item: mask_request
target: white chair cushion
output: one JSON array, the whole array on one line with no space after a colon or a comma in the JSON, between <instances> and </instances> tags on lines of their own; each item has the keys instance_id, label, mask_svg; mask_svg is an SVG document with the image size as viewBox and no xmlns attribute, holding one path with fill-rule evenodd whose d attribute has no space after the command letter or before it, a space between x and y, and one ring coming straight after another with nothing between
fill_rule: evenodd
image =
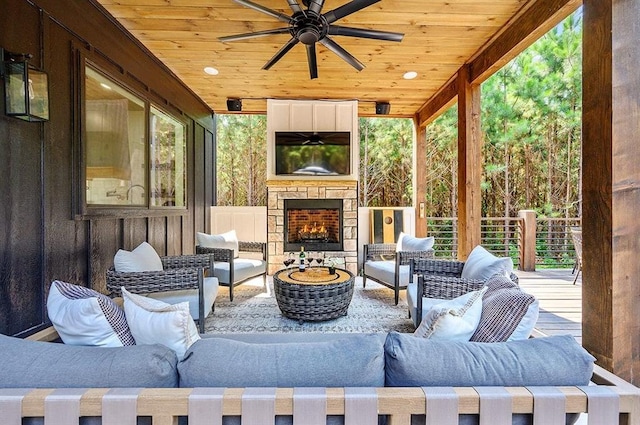
<instances>
[{"instance_id":1,"label":"white chair cushion","mask_svg":"<svg viewBox=\"0 0 640 425\"><path fill-rule=\"evenodd\" d=\"M119 249L114 258L114 267L117 272L133 272L156 271L162 271L163 267L161 259L153 247L146 242L143 242L132 251L128 251Z\"/></svg>"},{"instance_id":2,"label":"white chair cushion","mask_svg":"<svg viewBox=\"0 0 640 425\"><path fill-rule=\"evenodd\" d=\"M395 280L395 261L377 261L367 260L364 265L364 271L366 275L378 280L391 284L394 284ZM409 272L410 268L409 265L401 265L399 269L400 273L399 282L400 287L406 287L409 282Z\"/></svg>"},{"instance_id":3,"label":"white chair cushion","mask_svg":"<svg viewBox=\"0 0 640 425\"><path fill-rule=\"evenodd\" d=\"M407 287L407 301L408 305L409 313L413 321L416 328L421 324L417 322L417 283L415 278L413 283L412 281ZM422 314L422 318L426 317L427 313L436 305L443 302L448 301L444 299L432 298L423 297Z\"/></svg>"},{"instance_id":4,"label":"white chair cushion","mask_svg":"<svg viewBox=\"0 0 640 425\"><path fill-rule=\"evenodd\" d=\"M189 302L183 302L173 305L168 304L162 301L130 293L122 286L125 315L133 336L138 344L161 344L175 351L178 358L182 359L187 349L196 341L200 339L195 323L189 312Z\"/></svg>"},{"instance_id":5,"label":"white chair cushion","mask_svg":"<svg viewBox=\"0 0 640 425\"><path fill-rule=\"evenodd\" d=\"M185 301L189 303L189 310L191 315L194 320L199 320L199 314L198 289L186 289L181 290L158 292L148 294L148 297L163 301L168 304L176 304ZM204 298L204 311L205 319L211 311L218 292L218 279L214 277L204 278L203 286Z\"/></svg>"},{"instance_id":6,"label":"white chair cushion","mask_svg":"<svg viewBox=\"0 0 640 425\"><path fill-rule=\"evenodd\" d=\"M214 235L198 232L197 233L196 237L198 245L204 247L211 248L234 249L234 258L239 257L239 243L235 230L230 231L225 233Z\"/></svg>"},{"instance_id":7,"label":"white chair cushion","mask_svg":"<svg viewBox=\"0 0 640 425\"><path fill-rule=\"evenodd\" d=\"M435 241L434 237L417 238L413 236L401 232L399 236L398 241L396 247L396 252L405 251L425 251L433 248Z\"/></svg>"},{"instance_id":8,"label":"white chair cushion","mask_svg":"<svg viewBox=\"0 0 640 425\"><path fill-rule=\"evenodd\" d=\"M434 339L465 342L469 340L474 333L479 323L482 312L482 297L487 288L485 287L478 291L472 291L454 299L436 303L427 313L423 318L419 326L414 333L414 336Z\"/></svg>"},{"instance_id":9,"label":"white chair cushion","mask_svg":"<svg viewBox=\"0 0 640 425\"><path fill-rule=\"evenodd\" d=\"M113 300L91 289L84 287L60 281L54 281L51 286L47 301L47 307L49 318L64 343L70 345L76 345L116 347L136 344L127 324L124 312Z\"/></svg>"},{"instance_id":10,"label":"white chair cushion","mask_svg":"<svg viewBox=\"0 0 640 425\"><path fill-rule=\"evenodd\" d=\"M494 275L500 274L508 277L513 270L513 260L509 257L496 257L478 244L472 251L465 262L461 275L462 278L484 280L488 279Z\"/></svg>"},{"instance_id":11,"label":"white chair cushion","mask_svg":"<svg viewBox=\"0 0 640 425\"><path fill-rule=\"evenodd\" d=\"M234 261L234 283L236 282L243 281L249 278L260 275L266 272L266 262L262 260L243 258L236 258ZM214 276L218 278L219 282L225 284L229 284L229 270L230 264L226 262L216 262L214 265Z\"/></svg>"}]
</instances>

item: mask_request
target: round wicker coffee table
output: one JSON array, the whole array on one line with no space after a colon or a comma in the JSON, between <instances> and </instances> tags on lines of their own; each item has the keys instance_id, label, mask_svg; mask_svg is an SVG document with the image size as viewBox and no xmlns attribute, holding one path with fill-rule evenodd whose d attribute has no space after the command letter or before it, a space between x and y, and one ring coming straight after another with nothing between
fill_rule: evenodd
<instances>
[{"instance_id":1,"label":"round wicker coffee table","mask_svg":"<svg viewBox=\"0 0 640 425\"><path fill-rule=\"evenodd\" d=\"M275 294L278 305L284 316L301 322L308 321L324 321L346 315L353 294L354 282L354 275L347 270L337 269L334 275L329 274L328 267L313 267L302 273L294 268L285 269L278 272L273 277Z\"/></svg>"}]
</instances>

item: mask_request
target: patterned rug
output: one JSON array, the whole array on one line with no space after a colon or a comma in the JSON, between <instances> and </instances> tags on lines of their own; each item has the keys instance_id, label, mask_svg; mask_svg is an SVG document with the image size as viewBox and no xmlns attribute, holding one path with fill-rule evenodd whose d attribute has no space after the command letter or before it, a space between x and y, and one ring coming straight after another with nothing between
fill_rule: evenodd
<instances>
[{"instance_id":1,"label":"patterned rug","mask_svg":"<svg viewBox=\"0 0 640 425\"><path fill-rule=\"evenodd\" d=\"M394 294L392 290L369 280L366 288L362 288L362 277L356 277L353 297L346 316L324 322L305 322L301 324L296 320L285 318L280 311L273 290L272 277L267 278L267 289L263 287L262 278L254 279L234 288L234 302L229 302L229 292L227 287L220 287L215 304L215 311L205 319L205 333L264 333L297 332L341 333L350 332L414 332L413 322L408 318L407 305L404 290L401 294L399 304L394 306Z\"/></svg>"}]
</instances>

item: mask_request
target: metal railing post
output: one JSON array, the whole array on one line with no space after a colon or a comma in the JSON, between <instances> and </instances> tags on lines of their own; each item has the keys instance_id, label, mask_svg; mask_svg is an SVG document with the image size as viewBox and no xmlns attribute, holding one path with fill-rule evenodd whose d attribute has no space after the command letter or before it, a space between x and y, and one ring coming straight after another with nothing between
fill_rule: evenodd
<instances>
[{"instance_id":1,"label":"metal railing post","mask_svg":"<svg viewBox=\"0 0 640 425\"><path fill-rule=\"evenodd\" d=\"M535 271L536 267L536 212L533 210L520 210L518 213L518 217L522 219L520 222L521 228L521 234L519 251L520 259L520 270L527 271Z\"/></svg>"}]
</instances>

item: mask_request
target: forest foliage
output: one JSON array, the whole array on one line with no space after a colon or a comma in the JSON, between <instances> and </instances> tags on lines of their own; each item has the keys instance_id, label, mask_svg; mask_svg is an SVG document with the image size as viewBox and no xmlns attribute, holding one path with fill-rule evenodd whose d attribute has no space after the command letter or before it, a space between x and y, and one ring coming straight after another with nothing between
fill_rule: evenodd
<instances>
[{"instance_id":1,"label":"forest foliage","mask_svg":"<svg viewBox=\"0 0 640 425\"><path fill-rule=\"evenodd\" d=\"M481 185L483 193L482 215L490 217L514 217L520 209L534 209L543 217L575 217L580 215L580 187L582 23L579 10L553 29L482 84L483 175ZM359 118L360 149L360 206L409 206L413 204L413 168L415 163L426 166L426 214L435 217L455 217L457 212L457 111L455 105L426 128L426 158L414 160L415 128L411 119ZM262 115L217 115L217 205L266 205L266 117Z\"/></svg>"},{"instance_id":2,"label":"forest foliage","mask_svg":"<svg viewBox=\"0 0 640 425\"><path fill-rule=\"evenodd\" d=\"M482 84L483 177L481 188L483 192L482 215L486 217L514 217L520 209L534 209L541 217L580 217L581 128L582 20L580 10L553 29ZM456 215L457 129L457 108L454 106L427 127L427 211L430 216L451 217Z\"/></svg>"}]
</instances>

